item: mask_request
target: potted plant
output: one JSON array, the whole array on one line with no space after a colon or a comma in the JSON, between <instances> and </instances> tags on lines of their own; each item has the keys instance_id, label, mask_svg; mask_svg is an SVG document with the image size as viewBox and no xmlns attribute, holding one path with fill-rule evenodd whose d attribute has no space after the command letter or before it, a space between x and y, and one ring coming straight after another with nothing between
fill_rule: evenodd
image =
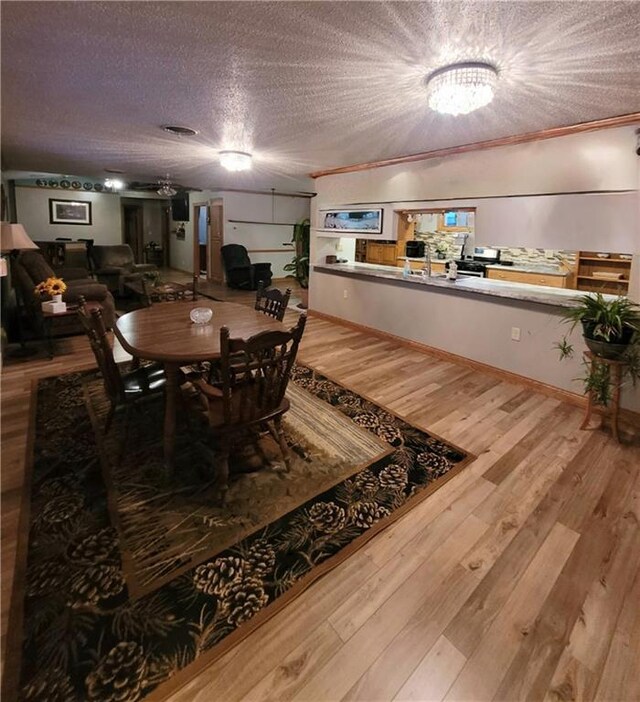
<instances>
[{"instance_id":1,"label":"potted plant","mask_svg":"<svg viewBox=\"0 0 640 702\"><path fill-rule=\"evenodd\" d=\"M624 376L635 384L640 377L640 307L625 297L618 297L607 301L601 293L582 295L575 305L563 312L564 320L571 325L570 332L579 324L582 326L585 343L594 356L605 359L622 360L627 364L623 367ZM591 393L599 404L606 406L610 399L610 383L609 366L604 363L585 363L586 372L582 379L586 393ZM561 359L573 357L574 349L566 336L555 346L559 349Z\"/></svg>"},{"instance_id":2,"label":"potted plant","mask_svg":"<svg viewBox=\"0 0 640 702\"><path fill-rule=\"evenodd\" d=\"M441 242L436 245L435 249L437 258L440 259L444 259L446 258L447 250L447 246L442 242Z\"/></svg>"},{"instance_id":3,"label":"potted plant","mask_svg":"<svg viewBox=\"0 0 640 702\"><path fill-rule=\"evenodd\" d=\"M284 266L284 270L292 274L287 277L292 277L296 279L301 289L301 302L299 306L305 309L308 307L309 265L310 259L310 219L301 219L293 226L293 233L292 242L295 248L295 253L292 261Z\"/></svg>"}]
</instances>

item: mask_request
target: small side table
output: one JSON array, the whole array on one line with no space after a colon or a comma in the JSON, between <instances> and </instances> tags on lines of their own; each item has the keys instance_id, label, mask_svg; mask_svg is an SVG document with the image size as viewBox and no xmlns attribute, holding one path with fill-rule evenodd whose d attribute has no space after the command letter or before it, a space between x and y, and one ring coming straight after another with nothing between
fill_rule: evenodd
<instances>
[{"instance_id":1,"label":"small side table","mask_svg":"<svg viewBox=\"0 0 640 702\"><path fill-rule=\"evenodd\" d=\"M608 367L610 388L612 388L611 398L608 405L603 405L598 402L593 392L589 392L585 417L580 428L583 430L588 428L592 413L597 413L603 417L610 417L612 430L613 435L617 442L620 442L618 430L618 418L619 412L622 380L622 376L624 368L627 364L626 360L609 359L598 356L587 350L584 354L586 361L593 369L595 365L602 365Z\"/></svg>"},{"instance_id":2,"label":"small side table","mask_svg":"<svg viewBox=\"0 0 640 702\"><path fill-rule=\"evenodd\" d=\"M67 308L64 312L54 313L42 311L42 323L43 335L48 353L49 359L53 359L54 355L53 329L56 319L77 315L79 307L77 304L71 304L67 303Z\"/></svg>"}]
</instances>

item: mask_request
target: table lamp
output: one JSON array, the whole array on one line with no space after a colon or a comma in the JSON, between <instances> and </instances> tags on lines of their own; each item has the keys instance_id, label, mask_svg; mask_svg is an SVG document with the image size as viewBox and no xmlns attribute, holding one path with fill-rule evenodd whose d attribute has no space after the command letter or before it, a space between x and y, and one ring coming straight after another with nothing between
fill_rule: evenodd
<instances>
[{"instance_id":1,"label":"table lamp","mask_svg":"<svg viewBox=\"0 0 640 702\"><path fill-rule=\"evenodd\" d=\"M10 253L9 264L9 272L12 272L14 262L21 250L38 249L38 246L31 240L22 224L14 223L2 222L0 226L0 247L1 253ZM35 351L27 349L24 342L24 331L22 325L22 301L18 290L16 290L17 316L17 325L19 341L21 346L21 351L20 355L24 356L29 355ZM3 277L7 275L7 259L2 257L0 266L4 269ZM9 287L11 287L11 280L13 276L9 276ZM3 301L7 297L3 294ZM12 355L19 355L14 352Z\"/></svg>"}]
</instances>

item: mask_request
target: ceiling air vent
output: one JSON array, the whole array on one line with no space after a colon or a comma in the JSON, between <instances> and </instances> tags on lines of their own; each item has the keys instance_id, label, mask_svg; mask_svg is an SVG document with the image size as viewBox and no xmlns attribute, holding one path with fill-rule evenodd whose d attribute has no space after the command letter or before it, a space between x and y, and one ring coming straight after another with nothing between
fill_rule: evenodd
<instances>
[{"instance_id":1,"label":"ceiling air vent","mask_svg":"<svg viewBox=\"0 0 640 702\"><path fill-rule=\"evenodd\" d=\"M183 126L177 126L169 125L161 127L163 130L169 133L180 136L195 136L198 132L191 128Z\"/></svg>"}]
</instances>

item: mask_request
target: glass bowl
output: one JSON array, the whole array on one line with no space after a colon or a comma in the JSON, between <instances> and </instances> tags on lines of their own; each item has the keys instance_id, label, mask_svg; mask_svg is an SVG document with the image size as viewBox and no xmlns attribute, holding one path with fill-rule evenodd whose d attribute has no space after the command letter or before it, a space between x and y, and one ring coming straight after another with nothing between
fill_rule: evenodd
<instances>
[{"instance_id":1,"label":"glass bowl","mask_svg":"<svg viewBox=\"0 0 640 702\"><path fill-rule=\"evenodd\" d=\"M190 319L194 324L203 325L209 323L213 315L213 311L209 308L205 307L198 307L191 310L190 315Z\"/></svg>"}]
</instances>

